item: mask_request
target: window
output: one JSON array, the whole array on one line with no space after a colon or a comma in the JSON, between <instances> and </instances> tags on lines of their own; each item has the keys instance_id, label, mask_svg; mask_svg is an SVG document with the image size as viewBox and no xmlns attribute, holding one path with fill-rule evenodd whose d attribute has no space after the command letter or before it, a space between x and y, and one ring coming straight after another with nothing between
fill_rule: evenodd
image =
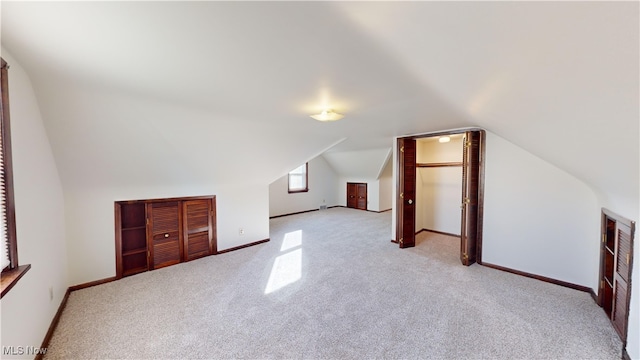
<instances>
[{"instance_id":1,"label":"window","mask_svg":"<svg viewBox=\"0 0 640 360\"><path fill-rule=\"evenodd\" d=\"M288 175L288 193L307 192L308 190L308 162L291 171Z\"/></svg>"},{"instance_id":2,"label":"window","mask_svg":"<svg viewBox=\"0 0 640 360\"><path fill-rule=\"evenodd\" d=\"M0 298L4 296L30 268L30 265L19 266L18 261L16 234L15 211L15 205L13 191L13 181L11 147L9 107L8 80L8 66L4 59L0 59L1 63L0 81L1 79L0 94L1 99L0 116L0 209L0 231L2 235L2 243L1 266L2 270L1 283L1 294Z\"/></svg>"}]
</instances>

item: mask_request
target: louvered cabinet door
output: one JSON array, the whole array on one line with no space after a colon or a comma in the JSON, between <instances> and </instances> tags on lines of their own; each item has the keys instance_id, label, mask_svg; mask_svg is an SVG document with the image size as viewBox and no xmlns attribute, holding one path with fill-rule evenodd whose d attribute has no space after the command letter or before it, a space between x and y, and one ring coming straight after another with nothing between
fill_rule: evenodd
<instances>
[{"instance_id":1,"label":"louvered cabinet door","mask_svg":"<svg viewBox=\"0 0 640 360\"><path fill-rule=\"evenodd\" d=\"M363 210L367 210L367 186L366 182L361 184L357 184L357 208Z\"/></svg>"},{"instance_id":2,"label":"louvered cabinet door","mask_svg":"<svg viewBox=\"0 0 640 360\"><path fill-rule=\"evenodd\" d=\"M627 322L629 307L629 299L628 286L631 274L631 267L630 266L632 254L632 232L630 227L622 223L618 222L617 227L617 232L616 255L614 281L614 302L612 315L611 319L615 328L623 339L626 339L627 329Z\"/></svg>"},{"instance_id":3,"label":"louvered cabinet door","mask_svg":"<svg viewBox=\"0 0 640 360\"><path fill-rule=\"evenodd\" d=\"M189 261L194 259L212 254L214 250L212 242L213 236L213 200L209 199L203 200L192 200L183 202L183 232L185 256L185 261Z\"/></svg>"},{"instance_id":4,"label":"louvered cabinet door","mask_svg":"<svg viewBox=\"0 0 640 360\"><path fill-rule=\"evenodd\" d=\"M153 269L155 269L180 263L182 258L182 235L180 231L181 225L181 219L180 202L175 201L169 202L161 202L148 204L149 223L148 232L148 238L151 239L151 264Z\"/></svg>"}]
</instances>

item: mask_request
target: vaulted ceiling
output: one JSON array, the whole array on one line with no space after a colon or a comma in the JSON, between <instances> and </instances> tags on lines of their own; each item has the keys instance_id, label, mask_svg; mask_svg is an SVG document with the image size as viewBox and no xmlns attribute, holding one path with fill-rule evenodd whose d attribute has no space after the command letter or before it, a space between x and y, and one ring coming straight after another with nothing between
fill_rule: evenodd
<instances>
[{"instance_id":1,"label":"vaulted ceiling","mask_svg":"<svg viewBox=\"0 0 640 360\"><path fill-rule=\"evenodd\" d=\"M639 3L591 2L185 2L2 2L2 45L27 70L33 84L65 189L76 187L157 185L198 182L231 183L250 168L252 181L268 183L300 163L326 151L340 152L390 148L394 136L471 126L484 127L583 180L603 197L639 199ZM327 106L347 115L337 123L320 123L307 116Z\"/></svg>"}]
</instances>

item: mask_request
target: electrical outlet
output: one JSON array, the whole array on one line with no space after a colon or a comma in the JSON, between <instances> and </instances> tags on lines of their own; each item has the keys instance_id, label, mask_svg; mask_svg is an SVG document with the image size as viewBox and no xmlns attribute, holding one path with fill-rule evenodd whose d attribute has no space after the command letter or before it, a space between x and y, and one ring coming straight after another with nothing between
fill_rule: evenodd
<instances>
[{"instance_id":1,"label":"electrical outlet","mask_svg":"<svg viewBox=\"0 0 640 360\"><path fill-rule=\"evenodd\" d=\"M244 229L243 228L239 228L239 234L240 236L244 235Z\"/></svg>"},{"instance_id":2,"label":"electrical outlet","mask_svg":"<svg viewBox=\"0 0 640 360\"><path fill-rule=\"evenodd\" d=\"M53 288L51 285L49 288L49 293L50 301L52 301L54 297Z\"/></svg>"}]
</instances>

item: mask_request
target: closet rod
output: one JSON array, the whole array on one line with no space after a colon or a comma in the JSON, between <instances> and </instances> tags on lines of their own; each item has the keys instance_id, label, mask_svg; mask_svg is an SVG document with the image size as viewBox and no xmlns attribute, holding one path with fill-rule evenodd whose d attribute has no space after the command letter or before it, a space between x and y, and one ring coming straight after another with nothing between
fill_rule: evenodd
<instances>
[{"instance_id":1,"label":"closet rod","mask_svg":"<svg viewBox=\"0 0 640 360\"><path fill-rule=\"evenodd\" d=\"M416 167L427 167L425 168L432 167L456 167L460 166L460 167L464 164L461 162L444 162L442 163L418 163L417 162Z\"/></svg>"}]
</instances>

